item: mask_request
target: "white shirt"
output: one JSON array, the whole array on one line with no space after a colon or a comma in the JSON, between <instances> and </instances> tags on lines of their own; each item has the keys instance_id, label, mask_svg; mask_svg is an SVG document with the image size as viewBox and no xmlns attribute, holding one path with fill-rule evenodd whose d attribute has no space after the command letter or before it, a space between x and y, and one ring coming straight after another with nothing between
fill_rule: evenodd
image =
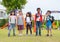
<instances>
[{"instance_id":1,"label":"white shirt","mask_svg":"<svg viewBox=\"0 0 60 42\"><path fill-rule=\"evenodd\" d=\"M40 17L41 16L37 17L36 21L40 21Z\"/></svg>"},{"instance_id":2,"label":"white shirt","mask_svg":"<svg viewBox=\"0 0 60 42\"><path fill-rule=\"evenodd\" d=\"M26 17L26 21L27 23L31 22L30 17Z\"/></svg>"},{"instance_id":3,"label":"white shirt","mask_svg":"<svg viewBox=\"0 0 60 42\"><path fill-rule=\"evenodd\" d=\"M9 20L11 24L12 23L16 23L16 16L10 16Z\"/></svg>"}]
</instances>

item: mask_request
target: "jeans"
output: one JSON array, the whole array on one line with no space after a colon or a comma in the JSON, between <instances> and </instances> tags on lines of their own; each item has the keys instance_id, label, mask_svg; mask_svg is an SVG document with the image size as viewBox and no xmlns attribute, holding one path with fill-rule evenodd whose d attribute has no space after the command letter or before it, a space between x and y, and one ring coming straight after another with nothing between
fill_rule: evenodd
<instances>
[{"instance_id":1,"label":"jeans","mask_svg":"<svg viewBox=\"0 0 60 42\"><path fill-rule=\"evenodd\" d=\"M32 31L31 24L26 24L26 34L28 34L28 30L30 30L30 34L32 34Z\"/></svg>"},{"instance_id":2,"label":"jeans","mask_svg":"<svg viewBox=\"0 0 60 42\"><path fill-rule=\"evenodd\" d=\"M8 28L9 32L8 30L8 36L10 36L10 33L13 28L13 35L15 35L15 27L14 29L15 25L16 24L10 24L10 26Z\"/></svg>"},{"instance_id":3,"label":"jeans","mask_svg":"<svg viewBox=\"0 0 60 42\"><path fill-rule=\"evenodd\" d=\"M36 24L36 35L41 35L41 26L43 24L39 21L37 21Z\"/></svg>"}]
</instances>

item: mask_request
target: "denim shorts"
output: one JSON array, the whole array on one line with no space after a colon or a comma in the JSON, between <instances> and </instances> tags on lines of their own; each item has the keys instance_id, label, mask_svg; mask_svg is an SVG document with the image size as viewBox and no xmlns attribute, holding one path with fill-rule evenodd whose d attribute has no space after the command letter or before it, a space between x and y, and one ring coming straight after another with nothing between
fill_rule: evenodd
<instances>
[{"instance_id":1,"label":"denim shorts","mask_svg":"<svg viewBox=\"0 0 60 42\"><path fill-rule=\"evenodd\" d=\"M51 25L49 25L48 27L47 25L47 30L51 29Z\"/></svg>"}]
</instances>

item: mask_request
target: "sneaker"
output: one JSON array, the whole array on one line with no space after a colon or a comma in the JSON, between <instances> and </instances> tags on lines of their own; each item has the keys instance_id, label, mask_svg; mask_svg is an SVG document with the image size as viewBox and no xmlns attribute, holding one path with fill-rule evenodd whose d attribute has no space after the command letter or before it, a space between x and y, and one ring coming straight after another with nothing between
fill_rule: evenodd
<instances>
[{"instance_id":1,"label":"sneaker","mask_svg":"<svg viewBox=\"0 0 60 42\"><path fill-rule=\"evenodd\" d=\"M19 34L19 36L22 36L22 34Z\"/></svg>"},{"instance_id":2,"label":"sneaker","mask_svg":"<svg viewBox=\"0 0 60 42\"><path fill-rule=\"evenodd\" d=\"M17 36L15 34L12 36Z\"/></svg>"},{"instance_id":3,"label":"sneaker","mask_svg":"<svg viewBox=\"0 0 60 42\"><path fill-rule=\"evenodd\" d=\"M8 34L8 37L10 37L10 34Z\"/></svg>"},{"instance_id":4,"label":"sneaker","mask_svg":"<svg viewBox=\"0 0 60 42\"><path fill-rule=\"evenodd\" d=\"M28 34L25 35L28 36Z\"/></svg>"},{"instance_id":5,"label":"sneaker","mask_svg":"<svg viewBox=\"0 0 60 42\"><path fill-rule=\"evenodd\" d=\"M49 36L49 34L46 35Z\"/></svg>"},{"instance_id":6,"label":"sneaker","mask_svg":"<svg viewBox=\"0 0 60 42\"><path fill-rule=\"evenodd\" d=\"M41 36L40 34L39 36Z\"/></svg>"},{"instance_id":7,"label":"sneaker","mask_svg":"<svg viewBox=\"0 0 60 42\"><path fill-rule=\"evenodd\" d=\"M38 35L37 35L35 36L40 36Z\"/></svg>"},{"instance_id":8,"label":"sneaker","mask_svg":"<svg viewBox=\"0 0 60 42\"><path fill-rule=\"evenodd\" d=\"M52 35L53 34L49 35L52 36Z\"/></svg>"},{"instance_id":9,"label":"sneaker","mask_svg":"<svg viewBox=\"0 0 60 42\"><path fill-rule=\"evenodd\" d=\"M32 34L29 35L32 36Z\"/></svg>"}]
</instances>

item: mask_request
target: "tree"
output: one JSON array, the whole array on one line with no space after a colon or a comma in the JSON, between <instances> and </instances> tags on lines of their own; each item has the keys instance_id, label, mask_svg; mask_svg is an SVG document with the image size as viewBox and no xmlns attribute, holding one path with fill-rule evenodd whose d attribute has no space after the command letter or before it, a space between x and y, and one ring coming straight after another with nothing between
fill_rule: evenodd
<instances>
[{"instance_id":1,"label":"tree","mask_svg":"<svg viewBox=\"0 0 60 42\"><path fill-rule=\"evenodd\" d=\"M21 9L22 9L27 2L26 0L2 0L2 4L6 7L8 12L11 10L18 9L16 8Z\"/></svg>"},{"instance_id":2,"label":"tree","mask_svg":"<svg viewBox=\"0 0 60 42\"><path fill-rule=\"evenodd\" d=\"M2 5L4 5L6 7L7 11L8 12L12 10L14 10L18 8L18 9L22 9L26 3L28 1L24 0L2 0ZM5 25L7 21L4 19L0 19L0 27L4 26Z\"/></svg>"}]
</instances>

